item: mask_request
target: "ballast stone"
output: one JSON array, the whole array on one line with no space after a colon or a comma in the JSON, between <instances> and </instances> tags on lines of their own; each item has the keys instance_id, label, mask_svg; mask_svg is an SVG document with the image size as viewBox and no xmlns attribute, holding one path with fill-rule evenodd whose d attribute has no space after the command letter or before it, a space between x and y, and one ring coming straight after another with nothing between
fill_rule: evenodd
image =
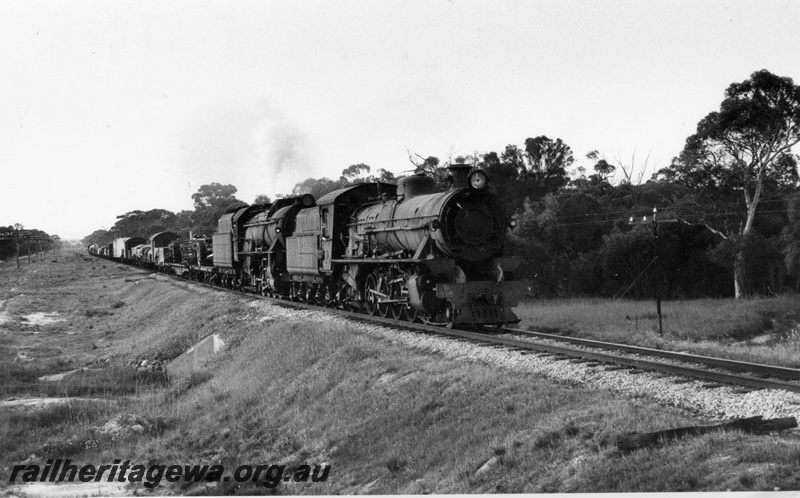
<instances>
[{"instance_id":1,"label":"ballast stone","mask_svg":"<svg viewBox=\"0 0 800 498\"><path fill-rule=\"evenodd\" d=\"M216 333L205 338L169 363L166 365L166 375L170 382L174 382L188 377L224 347L224 343Z\"/></svg>"}]
</instances>

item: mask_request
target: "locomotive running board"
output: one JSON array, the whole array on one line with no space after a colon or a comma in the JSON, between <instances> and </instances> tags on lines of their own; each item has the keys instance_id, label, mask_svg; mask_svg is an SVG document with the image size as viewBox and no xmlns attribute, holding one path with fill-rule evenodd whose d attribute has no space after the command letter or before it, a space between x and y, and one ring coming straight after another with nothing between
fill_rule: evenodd
<instances>
[{"instance_id":1,"label":"locomotive running board","mask_svg":"<svg viewBox=\"0 0 800 498\"><path fill-rule=\"evenodd\" d=\"M379 259L365 258L363 259L333 259L332 262L337 263L345 263L352 264L363 263L361 264L370 263L423 263L429 260L424 259L417 259L409 258L399 259L381 258Z\"/></svg>"}]
</instances>

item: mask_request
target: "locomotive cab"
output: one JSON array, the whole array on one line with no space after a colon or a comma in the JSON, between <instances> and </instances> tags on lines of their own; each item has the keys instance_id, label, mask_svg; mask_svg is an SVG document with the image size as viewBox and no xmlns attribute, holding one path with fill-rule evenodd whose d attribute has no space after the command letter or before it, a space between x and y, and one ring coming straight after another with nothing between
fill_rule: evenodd
<instances>
[{"instance_id":1,"label":"locomotive cab","mask_svg":"<svg viewBox=\"0 0 800 498\"><path fill-rule=\"evenodd\" d=\"M315 206L297 212L294 235L286 238L286 267L291 297L316 302L320 301L333 302L341 293L340 275L348 266L342 264L345 250L348 245L348 224L354 212L363 205L373 203L382 198L395 197L397 186L390 184L377 182L360 184L331 192L317 200Z\"/></svg>"},{"instance_id":2,"label":"locomotive cab","mask_svg":"<svg viewBox=\"0 0 800 498\"><path fill-rule=\"evenodd\" d=\"M301 211L297 214L295 231L292 237L287 238L287 270L291 273L316 277L333 272L336 260L342 257L347 245L346 238L348 222L359 207L374 202L383 197L396 197L397 186L384 183L364 183L331 192L317 200L316 206Z\"/></svg>"}]
</instances>

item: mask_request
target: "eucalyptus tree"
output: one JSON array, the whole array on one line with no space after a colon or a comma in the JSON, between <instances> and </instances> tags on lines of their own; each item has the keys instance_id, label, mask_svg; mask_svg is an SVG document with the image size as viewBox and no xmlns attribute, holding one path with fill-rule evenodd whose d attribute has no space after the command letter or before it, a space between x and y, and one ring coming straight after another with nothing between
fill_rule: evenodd
<instances>
[{"instance_id":1,"label":"eucalyptus tree","mask_svg":"<svg viewBox=\"0 0 800 498\"><path fill-rule=\"evenodd\" d=\"M741 298L744 266L743 241L752 232L758 206L765 194L796 186L798 177L796 156L792 155L792 149L800 140L800 89L791 78L777 76L764 69L753 73L746 81L729 85L719 111L711 112L698 123L697 132L688 138L683 150L670 167L658 173L662 178L687 185L696 193L688 199L696 207L692 211L694 220L733 244L735 296Z\"/></svg>"},{"instance_id":2,"label":"eucalyptus tree","mask_svg":"<svg viewBox=\"0 0 800 498\"><path fill-rule=\"evenodd\" d=\"M782 232L782 238L785 263L787 270L794 280L795 288L800 291L800 192L789 201L788 222Z\"/></svg>"},{"instance_id":3,"label":"eucalyptus tree","mask_svg":"<svg viewBox=\"0 0 800 498\"><path fill-rule=\"evenodd\" d=\"M551 139L546 136L542 135L535 138L526 138L525 143L525 157L528 167L524 175L532 194L540 196L549 193L555 192L566 185L569 180L565 170L575 162L571 148L559 138Z\"/></svg>"},{"instance_id":4,"label":"eucalyptus tree","mask_svg":"<svg viewBox=\"0 0 800 498\"><path fill-rule=\"evenodd\" d=\"M194 205L194 211L191 216L191 223L189 227L183 227L190 229L196 234L204 234L209 236L216 231L218 220L224 213L231 209L248 205L235 197L237 189L234 185L214 183L201 185L197 192L191 195Z\"/></svg>"}]
</instances>

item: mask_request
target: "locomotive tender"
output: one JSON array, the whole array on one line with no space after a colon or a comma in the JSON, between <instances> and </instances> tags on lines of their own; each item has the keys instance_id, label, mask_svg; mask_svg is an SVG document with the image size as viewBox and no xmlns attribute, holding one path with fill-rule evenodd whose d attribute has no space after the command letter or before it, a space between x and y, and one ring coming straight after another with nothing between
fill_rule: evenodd
<instances>
[{"instance_id":1,"label":"locomotive tender","mask_svg":"<svg viewBox=\"0 0 800 498\"><path fill-rule=\"evenodd\" d=\"M502 255L506 230L515 223L506 221L499 198L489 191L486 173L465 165L450 166L451 188L444 192L434 192L435 180L422 174L401 178L397 185L379 182L361 183L328 193L315 201L311 194L279 199L274 204L245 206L223 215L211 240L192 238L181 242L169 237L171 260L161 259L161 270L188 278L319 305L363 310L370 314L448 326L503 325L520 321L512 311L530 283L512 280L520 259ZM151 260L160 251L152 237L147 252Z\"/></svg>"}]
</instances>

